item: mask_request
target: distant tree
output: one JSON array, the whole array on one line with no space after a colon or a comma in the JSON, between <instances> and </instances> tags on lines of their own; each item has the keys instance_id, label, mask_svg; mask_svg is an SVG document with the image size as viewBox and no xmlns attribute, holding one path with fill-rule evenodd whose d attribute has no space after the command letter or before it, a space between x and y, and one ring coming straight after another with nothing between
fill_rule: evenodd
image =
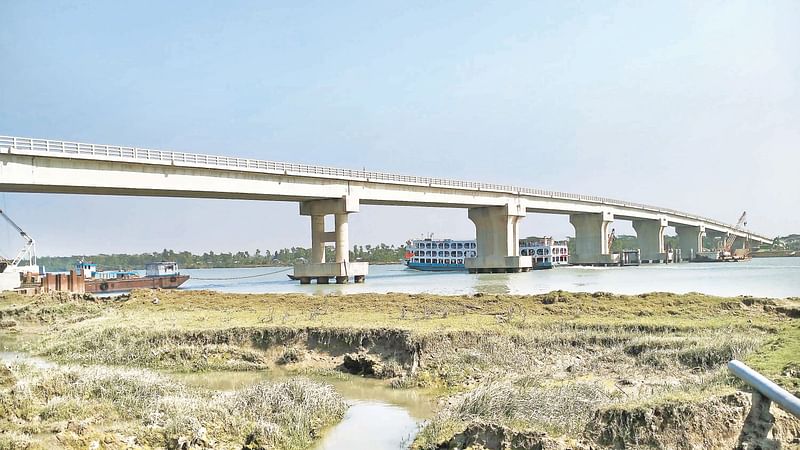
<instances>
[{"instance_id":1,"label":"distant tree","mask_svg":"<svg viewBox=\"0 0 800 450\"><path fill-rule=\"evenodd\" d=\"M272 251L258 249L252 255L247 251L217 253L210 251L200 254L194 254L187 251L177 252L167 249L157 252L130 254L75 255L66 257L39 257L39 263L50 271L64 271L72 269L78 260L95 262L100 270L143 270L145 263L162 260L176 261L181 268L205 268L240 267L270 265L291 265L302 259L309 261L312 249L300 247L292 247ZM404 253L404 245L399 245L382 243L375 246L354 246L350 254L351 259L375 263L396 263L402 260ZM325 246L326 261L334 261L336 249L332 246Z\"/></svg>"}]
</instances>

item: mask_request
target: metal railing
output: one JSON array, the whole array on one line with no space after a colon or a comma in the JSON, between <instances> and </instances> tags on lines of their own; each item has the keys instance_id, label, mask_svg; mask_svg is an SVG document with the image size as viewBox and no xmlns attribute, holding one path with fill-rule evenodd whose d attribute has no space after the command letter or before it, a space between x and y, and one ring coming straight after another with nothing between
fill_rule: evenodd
<instances>
[{"instance_id":1,"label":"metal railing","mask_svg":"<svg viewBox=\"0 0 800 450\"><path fill-rule=\"evenodd\" d=\"M778 404L781 408L797 417L800 417L800 399L799 399L776 384L738 360L731 360L727 366L732 373L765 397Z\"/></svg>"},{"instance_id":2,"label":"metal railing","mask_svg":"<svg viewBox=\"0 0 800 450\"><path fill-rule=\"evenodd\" d=\"M698 221L732 230L736 229L733 225L696 215L671 209L601 197L505 185L448 179L394 174L389 173L262 160L121 146L94 144L20 137L0 136L0 148L6 147L24 151L45 153L50 155L88 157L94 159L112 158L134 162L142 162L192 165L228 169L235 169L306 176L338 178L362 181L450 188L457 189L487 191L582 202L630 208L671 215ZM742 230L737 230L762 239L770 239Z\"/></svg>"}]
</instances>

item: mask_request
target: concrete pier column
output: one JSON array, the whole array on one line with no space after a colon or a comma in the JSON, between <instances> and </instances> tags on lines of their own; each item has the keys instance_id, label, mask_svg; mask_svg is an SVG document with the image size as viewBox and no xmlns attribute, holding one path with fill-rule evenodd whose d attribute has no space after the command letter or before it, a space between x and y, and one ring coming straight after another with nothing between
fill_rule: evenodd
<instances>
[{"instance_id":1,"label":"concrete pier column","mask_svg":"<svg viewBox=\"0 0 800 450\"><path fill-rule=\"evenodd\" d=\"M338 283L346 283L351 276L357 282L363 282L368 270L368 263L349 263L349 238L348 215L359 211L359 199L350 196L346 196L340 199L326 199L300 202L300 214L310 216L311 220L312 242L311 261L294 265L294 277L300 280L302 284L308 284L313 279L319 284L327 284L332 277ZM326 263L325 252L325 242L335 242L335 261ZM333 214L335 219L335 230L331 232L325 232L325 216Z\"/></svg>"},{"instance_id":2,"label":"concrete pier column","mask_svg":"<svg viewBox=\"0 0 800 450\"><path fill-rule=\"evenodd\" d=\"M684 259L689 259L697 255L697 253L703 250L703 238L705 234L705 226L690 226L680 225L675 227L678 238L678 247L681 251L682 257Z\"/></svg>"},{"instance_id":3,"label":"concrete pier column","mask_svg":"<svg viewBox=\"0 0 800 450\"><path fill-rule=\"evenodd\" d=\"M658 262L667 259L665 253L664 236L664 232L668 224L666 216L655 220L641 219L633 221L633 227L637 234L637 238L641 252L641 257L643 261Z\"/></svg>"},{"instance_id":4,"label":"concrete pier column","mask_svg":"<svg viewBox=\"0 0 800 450\"><path fill-rule=\"evenodd\" d=\"M349 237L348 213L337 213L335 216L335 240L336 244L335 251L335 262L339 263L342 262L349 262Z\"/></svg>"},{"instance_id":5,"label":"concrete pier column","mask_svg":"<svg viewBox=\"0 0 800 450\"><path fill-rule=\"evenodd\" d=\"M316 215L311 215L312 239L312 250L311 263L325 263L325 216L320 214Z\"/></svg>"},{"instance_id":6,"label":"concrete pier column","mask_svg":"<svg viewBox=\"0 0 800 450\"><path fill-rule=\"evenodd\" d=\"M525 210L519 205L509 205L505 206L469 208L468 217L476 226L477 257L465 259L465 266L471 272L512 272L527 271L532 268L532 258L528 256L519 256L519 222L526 214Z\"/></svg>"},{"instance_id":7,"label":"concrete pier column","mask_svg":"<svg viewBox=\"0 0 800 450\"><path fill-rule=\"evenodd\" d=\"M607 212L602 212L598 213L592 213L570 214L570 222L575 230L575 250L574 254L570 255L570 263L582 265L607 265L615 263L615 260L611 254L608 241L609 237L609 227L614 219L613 213Z\"/></svg>"}]
</instances>

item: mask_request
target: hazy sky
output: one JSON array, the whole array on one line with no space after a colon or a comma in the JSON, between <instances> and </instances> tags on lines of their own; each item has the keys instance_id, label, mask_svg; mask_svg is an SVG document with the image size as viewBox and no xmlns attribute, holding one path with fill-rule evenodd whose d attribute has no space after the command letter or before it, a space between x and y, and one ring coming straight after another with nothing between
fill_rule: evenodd
<instances>
[{"instance_id":1,"label":"hazy sky","mask_svg":"<svg viewBox=\"0 0 800 450\"><path fill-rule=\"evenodd\" d=\"M800 1L510 2L455 1L353 2L56 2L0 0L0 134L137 146L495 182L605 196L673 208L732 222L746 209L751 229L771 236L800 230ZM40 255L152 251L167 248L196 251L261 250L294 245L310 246L310 225L294 203L80 196L0 193L0 208L6 209L38 242ZM440 237L472 238L475 231L464 210L366 206L351 219L351 243L396 243L431 232ZM522 221L522 234L573 235L567 216L534 215ZM0 227L0 253L8 255L22 243L7 227ZM633 232L628 222L615 222L618 232Z\"/></svg>"}]
</instances>

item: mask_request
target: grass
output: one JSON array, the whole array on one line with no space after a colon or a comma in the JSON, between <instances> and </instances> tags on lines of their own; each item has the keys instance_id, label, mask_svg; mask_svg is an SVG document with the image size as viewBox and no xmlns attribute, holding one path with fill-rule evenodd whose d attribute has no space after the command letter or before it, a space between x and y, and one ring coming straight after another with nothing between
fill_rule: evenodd
<instances>
[{"instance_id":1,"label":"grass","mask_svg":"<svg viewBox=\"0 0 800 450\"><path fill-rule=\"evenodd\" d=\"M743 360L756 370L768 375L774 381L792 392L797 396L800 396L800 360L800 322L796 320L783 326L779 333L771 334L764 344L751 355Z\"/></svg>"},{"instance_id":2,"label":"grass","mask_svg":"<svg viewBox=\"0 0 800 450\"><path fill-rule=\"evenodd\" d=\"M579 435L597 407L618 401L619 392L609 393L600 383L583 381L560 383L556 386L537 383L533 385L522 385L508 381L497 381L483 384L472 390L456 396L429 421L416 440L416 447L421 448L435 448L439 443L447 441L450 437L466 428L470 422L489 423L512 429L546 431L557 436L562 434Z\"/></svg>"},{"instance_id":3,"label":"grass","mask_svg":"<svg viewBox=\"0 0 800 450\"><path fill-rule=\"evenodd\" d=\"M762 316L756 308L742 309L740 300L699 295L650 294L639 296L619 296L558 292L536 296L459 296L451 297L405 294L330 296L229 294L204 291L162 291L155 294L148 291L136 291L128 298L105 303L113 308L98 321L135 322L136 326L144 328L169 325L174 328L200 330L237 327L282 326L302 327L395 328L410 330L417 333L438 332L442 330L507 330L510 326L527 327L538 324L557 323L612 325L634 324L643 327L695 328L724 327ZM154 294L161 300L158 305L151 304ZM94 326L95 321L85 320L84 326ZM0 301L0 314L4 309L4 302Z\"/></svg>"},{"instance_id":4,"label":"grass","mask_svg":"<svg viewBox=\"0 0 800 450\"><path fill-rule=\"evenodd\" d=\"M262 370L281 364L298 373L334 373L345 353L368 353L388 367L396 387L431 387L449 399L418 436L419 447L432 446L475 422L495 423L514 430L545 430L554 435L578 438L597 411L613 408L651 408L672 402L689 403L720 395L742 385L723 374L726 361L739 358L791 390L800 387L800 301L662 293L627 296L557 292L531 296L494 295L449 297L418 294L367 294L335 296L229 294L200 291L134 291L129 297L93 302L77 299L0 297L0 317L15 321L12 331L37 336L36 349L53 360L93 365L141 367L189 371L216 370ZM170 435L192 436L198 425L196 418L222 410L223 399L206 398L213 411L187 405L185 393L163 393L160 398L175 398L174 407L159 403L163 417L155 422ZM251 442L298 442L270 422L248 426ZM79 413L79 402L60 400L41 407L47 418ZM98 397L98 405L108 405L124 420L144 417L124 415L118 402ZM229 428L205 428L224 435ZM17 409L31 408L23 401ZM225 423L226 416L211 421Z\"/></svg>"},{"instance_id":5,"label":"grass","mask_svg":"<svg viewBox=\"0 0 800 450\"><path fill-rule=\"evenodd\" d=\"M126 430L140 446L176 448L179 442L214 441L226 447L241 446L247 442L267 448L306 449L325 427L340 420L346 409L345 401L330 386L299 378L280 383L259 383L236 392L218 392L188 387L165 375L147 370L99 367L66 367L45 371L27 367L12 366L11 370L19 380L14 386L0 395L0 428L12 431L0 448L13 448L32 440L31 435L67 427L76 422L74 435L68 433L61 437L72 443L66 446L85 448L100 438L117 423L127 423Z\"/></svg>"}]
</instances>

